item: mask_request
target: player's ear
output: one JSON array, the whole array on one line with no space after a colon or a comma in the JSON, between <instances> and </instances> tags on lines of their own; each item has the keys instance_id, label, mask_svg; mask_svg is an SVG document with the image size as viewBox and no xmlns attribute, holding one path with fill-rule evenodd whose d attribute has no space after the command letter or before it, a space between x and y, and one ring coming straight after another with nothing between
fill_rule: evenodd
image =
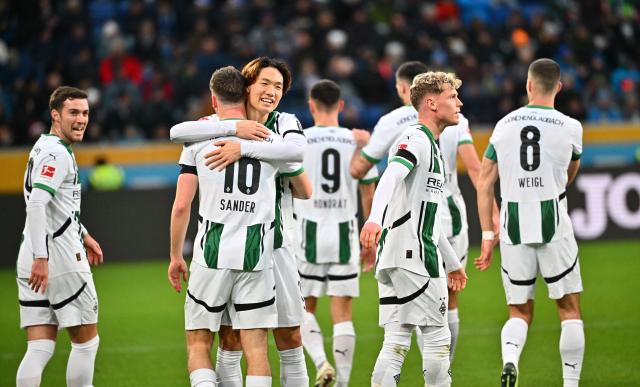
<instances>
[{"instance_id":1,"label":"player's ear","mask_svg":"<svg viewBox=\"0 0 640 387\"><path fill-rule=\"evenodd\" d=\"M56 122L60 120L60 113L58 110L54 109L53 108L50 112L51 117L52 121L52 122Z\"/></svg>"},{"instance_id":2,"label":"player's ear","mask_svg":"<svg viewBox=\"0 0 640 387\"><path fill-rule=\"evenodd\" d=\"M312 115L315 114L316 110L316 107L314 101L311 99L309 99L308 102L309 110Z\"/></svg>"},{"instance_id":3,"label":"player's ear","mask_svg":"<svg viewBox=\"0 0 640 387\"><path fill-rule=\"evenodd\" d=\"M561 81L558 81L557 85L556 86L556 93L557 93L562 90L563 85Z\"/></svg>"},{"instance_id":4,"label":"player's ear","mask_svg":"<svg viewBox=\"0 0 640 387\"><path fill-rule=\"evenodd\" d=\"M344 109L344 100L340 99L342 100L339 100L338 105L338 112L342 112Z\"/></svg>"},{"instance_id":5,"label":"player's ear","mask_svg":"<svg viewBox=\"0 0 640 387\"><path fill-rule=\"evenodd\" d=\"M218 100L216 96L214 95L213 94L211 98L213 110L217 113L218 104Z\"/></svg>"}]
</instances>

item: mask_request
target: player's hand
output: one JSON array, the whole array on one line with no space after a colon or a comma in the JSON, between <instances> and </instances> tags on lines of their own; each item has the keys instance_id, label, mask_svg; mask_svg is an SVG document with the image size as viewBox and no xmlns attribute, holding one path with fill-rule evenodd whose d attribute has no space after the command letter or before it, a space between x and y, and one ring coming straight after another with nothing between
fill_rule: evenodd
<instances>
[{"instance_id":1,"label":"player's hand","mask_svg":"<svg viewBox=\"0 0 640 387\"><path fill-rule=\"evenodd\" d=\"M83 243L87 253L87 257L89 264L95 266L103 263L103 253L100 246L96 240L88 234L84 234Z\"/></svg>"},{"instance_id":2,"label":"player's hand","mask_svg":"<svg viewBox=\"0 0 640 387\"><path fill-rule=\"evenodd\" d=\"M32 263L31 274L28 283L33 291L38 292L39 290L43 294L45 294L48 284L48 260L45 258L35 258Z\"/></svg>"},{"instance_id":3,"label":"player's hand","mask_svg":"<svg viewBox=\"0 0 640 387\"><path fill-rule=\"evenodd\" d=\"M360 236L360 241L362 245L365 249L375 249L379 241L381 234L382 229L380 225L372 222L367 222L363 227Z\"/></svg>"},{"instance_id":4,"label":"player's hand","mask_svg":"<svg viewBox=\"0 0 640 387\"><path fill-rule=\"evenodd\" d=\"M222 140L214 143L218 148L210 152L205 155L205 165L209 167L212 171L214 169L221 171L228 166L241 158L240 149L240 145L238 142L230 140Z\"/></svg>"},{"instance_id":5,"label":"player's hand","mask_svg":"<svg viewBox=\"0 0 640 387\"><path fill-rule=\"evenodd\" d=\"M247 120L241 120L236 123L236 136L244 139L261 141L269 137L271 133L270 130L261 124L255 121Z\"/></svg>"},{"instance_id":6,"label":"player's hand","mask_svg":"<svg viewBox=\"0 0 640 387\"><path fill-rule=\"evenodd\" d=\"M455 292L460 291L464 289L468 278L463 266L459 269L451 272L447 274L448 278L448 286L451 290Z\"/></svg>"},{"instance_id":7,"label":"player's hand","mask_svg":"<svg viewBox=\"0 0 640 387\"><path fill-rule=\"evenodd\" d=\"M370 137L370 133L366 130L362 129L353 128L352 131L353 136L356 142L357 147L360 148L364 147L368 142Z\"/></svg>"},{"instance_id":8,"label":"player's hand","mask_svg":"<svg viewBox=\"0 0 640 387\"><path fill-rule=\"evenodd\" d=\"M363 272L370 272L375 265L376 257L376 248L362 248L361 251L360 256L362 267Z\"/></svg>"},{"instance_id":9,"label":"player's hand","mask_svg":"<svg viewBox=\"0 0 640 387\"><path fill-rule=\"evenodd\" d=\"M483 271L490 267L492 260L493 248L495 244L495 237L494 240L482 240L481 245L481 252L479 257L474 260L474 265L478 270Z\"/></svg>"},{"instance_id":10,"label":"player's hand","mask_svg":"<svg viewBox=\"0 0 640 387\"><path fill-rule=\"evenodd\" d=\"M181 275L182 273L182 278L185 282L188 281L188 270L187 265L184 259L181 257L176 259L172 258L168 270L168 279L172 287L178 292L180 292L182 287L181 280Z\"/></svg>"}]
</instances>

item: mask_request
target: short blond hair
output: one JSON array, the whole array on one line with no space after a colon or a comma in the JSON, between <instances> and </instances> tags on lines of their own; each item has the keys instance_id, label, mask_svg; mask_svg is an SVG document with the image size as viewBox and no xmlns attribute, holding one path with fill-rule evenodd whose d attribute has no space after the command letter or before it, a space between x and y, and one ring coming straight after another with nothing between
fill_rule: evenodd
<instances>
[{"instance_id":1,"label":"short blond hair","mask_svg":"<svg viewBox=\"0 0 640 387\"><path fill-rule=\"evenodd\" d=\"M421 102L426 95L431 94L439 94L443 92L447 86L457 89L461 86L462 82L454 73L436 72L432 71L420 74L414 77L410 90L410 99L413 106L417 111Z\"/></svg>"}]
</instances>

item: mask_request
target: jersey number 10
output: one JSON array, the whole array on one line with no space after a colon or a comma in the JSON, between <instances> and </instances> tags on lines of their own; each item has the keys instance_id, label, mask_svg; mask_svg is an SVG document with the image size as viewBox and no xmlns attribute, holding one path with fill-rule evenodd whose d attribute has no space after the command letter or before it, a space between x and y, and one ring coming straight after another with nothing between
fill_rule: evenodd
<instances>
[{"instance_id":1,"label":"jersey number 10","mask_svg":"<svg viewBox=\"0 0 640 387\"><path fill-rule=\"evenodd\" d=\"M526 171L535 171L540 165L540 146L539 142L540 138L540 132L538 128L534 126L525 126L520 133L521 142L520 153L520 163L522 168ZM529 161L529 149L531 149L531 164Z\"/></svg>"},{"instance_id":2,"label":"jersey number 10","mask_svg":"<svg viewBox=\"0 0 640 387\"><path fill-rule=\"evenodd\" d=\"M261 164L259 160L248 158L241 158L237 163L233 163L225 167L224 193L232 193L234 189L234 185L235 165L238 164L238 174L237 187L243 194L252 195L258 191L261 168ZM251 165L251 181L247 185L247 170L249 165Z\"/></svg>"}]
</instances>

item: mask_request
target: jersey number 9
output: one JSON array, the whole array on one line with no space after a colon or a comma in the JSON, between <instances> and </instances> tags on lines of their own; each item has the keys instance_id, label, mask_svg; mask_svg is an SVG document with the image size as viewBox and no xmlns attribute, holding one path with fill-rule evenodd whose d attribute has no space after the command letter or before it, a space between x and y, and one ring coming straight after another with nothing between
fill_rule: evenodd
<instances>
[{"instance_id":1,"label":"jersey number 9","mask_svg":"<svg viewBox=\"0 0 640 387\"><path fill-rule=\"evenodd\" d=\"M331 185L324 183L321 186L324 192L329 193L334 193L338 191L340 187L340 154L336 149L328 148L322 154L322 165L321 172L324 179L331 183Z\"/></svg>"}]
</instances>

